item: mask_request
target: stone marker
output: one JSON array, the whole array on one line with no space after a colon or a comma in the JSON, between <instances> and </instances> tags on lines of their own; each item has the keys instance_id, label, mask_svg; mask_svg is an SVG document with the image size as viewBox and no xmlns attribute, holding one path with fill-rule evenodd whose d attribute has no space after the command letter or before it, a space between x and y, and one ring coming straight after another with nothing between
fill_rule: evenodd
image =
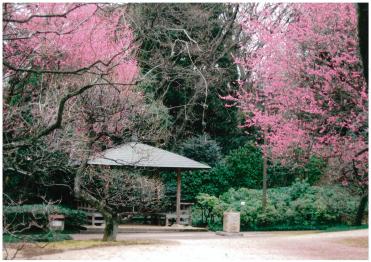
<instances>
[{"instance_id":1,"label":"stone marker","mask_svg":"<svg viewBox=\"0 0 371 262\"><path fill-rule=\"evenodd\" d=\"M229 233L239 233L240 231L240 212L233 212L229 211L231 212L224 212L223 217L223 231Z\"/></svg>"},{"instance_id":2,"label":"stone marker","mask_svg":"<svg viewBox=\"0 0 371 262\"><path fill-rule=\"evenodd\" d=\"M223 217L223 231L217 231L216 233L217 235L226 236L243 236L242 232L241 234L240 231L240 212L236 212L231 211L227 212L224 212Z\"/></svg>"}]
</instances>

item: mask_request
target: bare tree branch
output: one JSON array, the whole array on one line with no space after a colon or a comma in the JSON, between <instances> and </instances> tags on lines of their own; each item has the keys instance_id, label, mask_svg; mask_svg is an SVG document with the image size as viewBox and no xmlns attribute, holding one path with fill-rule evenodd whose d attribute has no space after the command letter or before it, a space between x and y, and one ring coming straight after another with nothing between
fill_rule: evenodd
<instances>
[{"instance_id":1,"label":"bare tree branch","mask_svg":"<svg viewBox=\"0 0 371 262\"><path fill-rule=\"evenodd\" d=\"M26 23L30 21L31 19L36 18L49 18L58 17L67 18L67 15L73 11L87 4L75 4L77 5L63 13L59 14L38 14L32 15L25 19L19 19L3 18L3 22L18 23Z\"/></svg>"},{"instance_id":2,"label":"bare tree branch","mask_svg":"<svg viewBox=\"0 0 371 262\"><path fill-rule=\"evenodd\" d=\"M70 71L66 70L67 71L55 70L38 70L36 69L18 68L4 60L3 61L3 65L7 67L12 70L20 72L27 72L39 74L57 74L68 75L79 74L83 72L85 72L98 65L101 64L105 66L109 66L115 58L127 51L126 49L122 51L117 53L113 56L111 58L108 62L103 62L102 60L98 60L86 67L78 68L80 69Z\"/></svg>"}]
</instances>

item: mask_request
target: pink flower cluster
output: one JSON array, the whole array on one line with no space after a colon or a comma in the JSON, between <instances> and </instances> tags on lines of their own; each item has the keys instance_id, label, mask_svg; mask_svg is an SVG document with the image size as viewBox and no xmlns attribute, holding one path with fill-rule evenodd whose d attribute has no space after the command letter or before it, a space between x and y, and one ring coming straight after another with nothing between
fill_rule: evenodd
<instances>
[{"instance_id":1,"label":"pink flower cluster","mask_svg":"<svg viewBox=\"0 0 371 262\"><path fill-rule=\"evenodd\" d=\"M228 96L224 98L238 106L246 115L246 127L257 126L262 130L265 141L263 152L270 150L272 157L284 162L293 156L295 149L300 148L309 155L317 154L326 158L337 157L344 163L348 164L355 160L361 173L367 172L367 153L357 156L358 152L368 147L365 133L367 133L367 106L368 98L365 81L363 77L358 50L357 27L357 14L354 4L291 4L278 6L266 5L254 15L248 13L242 14L241 25L246 36L252 40L244 47L245 55L236 59L236 63L243 67L250 75L249 79L241 83L241 90L235 97ZM279 15L279 11L286 12Z\"/></svg>"},{"instance_id":2,"label":"pink flower cluster","mask_svg":"<svg viewBox=\"0 0 371 262\"><path fill-rule=\"evenodd\" d=\"M40 3L38 4L23 4L13 5L18 11L12 11L12 19L20 21L36 16L24 23L10 23L5 33L9 35L11 40L5 42L4 51L7 61L15 67L37 67L41 69L60 70L76 70L97 63L97 71L104 71L117 81L126 83L133 80L138 72L136 61L131 54L136 47L132 45L133 34L127 24L119 22L124 12L118 8L111 11L104 11L96 4L80 4ZM36 17L44 14L67 14L63 17Z\"/></svg>"}]
</instances>

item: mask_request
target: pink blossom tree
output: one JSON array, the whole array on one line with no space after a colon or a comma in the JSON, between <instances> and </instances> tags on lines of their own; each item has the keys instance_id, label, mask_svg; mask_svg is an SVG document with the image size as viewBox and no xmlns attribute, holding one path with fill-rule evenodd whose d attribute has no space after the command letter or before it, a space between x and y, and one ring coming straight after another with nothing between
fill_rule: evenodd
<instances>
[{"instance_id":1,"label":"pink blossom tree","mask_svg":"<svg viewBox=\"0 0 371 262\"><path fill-rule=\"evenodd\" d=\"M136 49L132 42L133 36L128 26L120 22L123 10L119 8L111 8L94 4L5 4L3 21L4 55L3 63L5 88L4 93L4 113L5 123L11 125L5 129L12 131L12 140L5 144L5 148L16 146L27 140L44 136L61 127L63 117L67 104L78 96L93 88L100 87L116 87L116 90L125 92L133 83L138 71L135 60L131 54ZM22 98L32 100L25 106L30 106L34 121L31 127L13 110L9 110L9 104L22 104ZM34 78L34 85L30 84L30 78ZM21 90L16 86L23 86ZM23 110L18 106L19 111Z\"/></svg>"},{"instance_id":2,"label":"pink blossom tree","mask_svg":"<svg viewBox=\"0 0 371 262\"><path fill-rule=\"evenodd\" d=\"M107 4L69 4L34 3L30 4L4 4L3 22L4 76L3 80L4 86L4 145L5 155L20 147L27 147L38 141L42 140L47 146L46 150L61 150L69 154L71 159L78 160L81 164L76 174L74 191L76 197L85 201L99 210L104 216L109 225L113 217L108 208L98 199L88 192L83 190L81 184L89 157L94 153L112 145L116 142L122 142L135 131L143 138L154 138L163 134L158 127L159 121L155 121L143 96L134 86L140 81L135 56L136 49L132 31L125 22L125 5ZM112 234L114 228L108 228L107 235ZM138 126L138 119L142 122Z\"/></svg>"},{"instance_id":3,"label":"pink blossom tree","mask_svg":"<svg viewBox=\"0 0 371 262\"><path fill-rule=\"evenodd\" d=\"M265 159L270 153L271 157L284 163L288 161L301 149L300 159L304 161L312 154L320 155L327 159L332 168L331 175L346 185L352 182L360 191L362 199L367 198L368 173L367 168L367 104L368 96L360 62L357 35L357 15L355 6L351 4L292 4L284 6L260 5L259 15L241 14L241 24L246 35L250 36L251 40L249 45L243 47L245 55L236 59L236 63L246 70L250 76L248 80L242 82L239 94L225 98L241 109L246 115L245 127L256 126L260 128L264 142L261 146Z\"/></svg>"}]
</instances>

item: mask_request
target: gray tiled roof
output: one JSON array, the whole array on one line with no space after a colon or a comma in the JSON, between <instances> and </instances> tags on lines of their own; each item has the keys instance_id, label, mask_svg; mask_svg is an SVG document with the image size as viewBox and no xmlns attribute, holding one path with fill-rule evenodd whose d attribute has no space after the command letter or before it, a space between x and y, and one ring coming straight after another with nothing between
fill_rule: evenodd
<instances>
[{"instance_id":1,"label":"gray tiled roof","mask_svg":"<svg viewBox=\"0 0 371 262\"><path fill-rule=\"evenodd\" d=\"M94 158L88 161L88 164L95 165L109 165L146 167L182 169L208 169L211 167L180 155L161 149L137 142L130 142L104 151Z\"/></svg>"}]
</instances>

